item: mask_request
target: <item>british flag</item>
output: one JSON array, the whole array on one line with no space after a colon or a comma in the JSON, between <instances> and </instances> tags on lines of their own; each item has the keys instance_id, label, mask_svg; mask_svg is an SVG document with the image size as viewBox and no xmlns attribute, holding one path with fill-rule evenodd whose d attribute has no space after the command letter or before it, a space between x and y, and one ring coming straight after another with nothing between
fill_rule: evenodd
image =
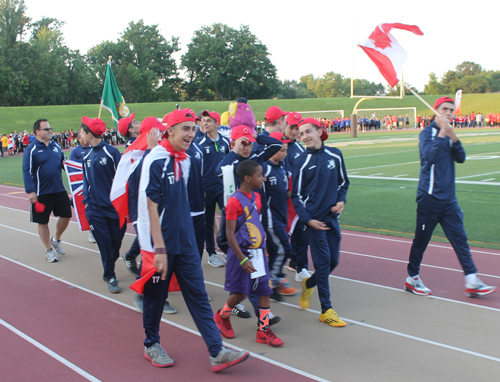
<instances>
[{"instance_id":1,"label":"british flag","mask_svg":"<svg viewBox=\"0 0 500 382\"><path fill-rule=\"evenodd\" d=\"M74 161L67 160L65 164L65 170L68 178L68 182L71 190L72 196L72 202L76 217L81 231L86 231L90 230L89 224L85 214L85 207L83 204L83 174L82 163Z\"/></svg>"}]
</instances>

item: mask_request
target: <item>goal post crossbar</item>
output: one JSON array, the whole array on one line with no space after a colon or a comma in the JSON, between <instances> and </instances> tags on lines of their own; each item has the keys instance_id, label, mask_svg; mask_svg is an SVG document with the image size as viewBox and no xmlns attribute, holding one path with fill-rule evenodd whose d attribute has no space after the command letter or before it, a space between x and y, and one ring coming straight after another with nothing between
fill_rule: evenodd
<instances>
[{"instance_id":1,"label":"goal post crossbar","mask_svg":"<svg viewBox=\"0 0 500 382\"><path fill-rule=\"evenodd\" d=\"M344 110L322 110L318 111L303 111L297 112L302 115L305 114L312 114L329 113L340 113L342 118L344 118Z\"/></svg>"}]
</instances>

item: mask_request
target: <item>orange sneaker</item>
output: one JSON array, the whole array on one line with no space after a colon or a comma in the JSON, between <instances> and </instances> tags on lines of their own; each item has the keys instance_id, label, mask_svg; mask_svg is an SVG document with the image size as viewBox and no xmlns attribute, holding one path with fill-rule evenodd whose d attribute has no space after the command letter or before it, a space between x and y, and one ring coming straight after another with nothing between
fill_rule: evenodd
<instances>
[{"instance_id":1,"label":"orange sneaker","mask_svg":"<svg viewBox=\"0 0 500 382\"><path fill-rule=\"evenodd\" d=\"M298 291L298 289L291 286L291 284L285 279L280 279L280 280L277 285L277 292L282 295L289 296L295 295Z\"/></svg>"},{"instance_id":2,"label":"orange sneaker","mask_svg":"<svg viewBox=\"0 0 500 382\"><path fill-rule=\"evenodd\" d=\"M270 328L268 328L265 332L257 329L256 342L260 343L267 344L272 347L280 347L284 345L284 342L276 336Z\"/></svg>"}]
</instances>

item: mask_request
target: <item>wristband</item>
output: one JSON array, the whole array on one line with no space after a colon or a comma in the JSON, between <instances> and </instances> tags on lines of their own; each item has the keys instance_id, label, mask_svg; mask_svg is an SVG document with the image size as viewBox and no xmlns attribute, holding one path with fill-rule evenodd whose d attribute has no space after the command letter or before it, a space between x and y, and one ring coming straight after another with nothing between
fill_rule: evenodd
<instances>
[{"instance_id":1,"label":"wristband","mask_svg":"<svg viewBox=\"0 0 500 382\"><path fill-rule=\"evenodd\" d=\"M155 254L167 254L166 248L155 248Z\"/></svg>"},{"instance_id":2,"label":"wristband","mask_svg":"<svg viewBox=\"0 0 500 382\"><path fill-rule=\"evenodd\" d=\"M246 257L240 262L240 266L244 266L242 265L250 258Z\"/></svg>"}]
</instances>

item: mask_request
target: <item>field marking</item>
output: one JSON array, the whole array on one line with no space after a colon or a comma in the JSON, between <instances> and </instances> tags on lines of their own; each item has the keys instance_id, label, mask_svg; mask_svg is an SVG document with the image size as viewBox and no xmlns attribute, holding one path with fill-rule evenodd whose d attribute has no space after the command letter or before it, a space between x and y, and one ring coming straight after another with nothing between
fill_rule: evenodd
<instances>
[{"instance_id":1,"label":"field marking","mask_svg":"<svg viewBox=\"0 0 500 382\"><path fill-rule=\"evenodd\" d=\"M45 272L7 257L0 254L0 258L4 259L50 278L78 289L95 296L129 309L135 312L137 312L136 308L117 300L115 300L109 297L93 291L84 287ZM295 373L320 382L329 382L328 380L314 375L277 361L265 357L261 355L249 351L250 355L255 358ZM163 318L162 317L161 321L175 327L198 336L201 337L201 334L197 331ZM223 341L224 346L241 351L245 349Z\"/></svg>"},{"instance_id":2,"label":"field marking","mask_svg":"<svg viewBox=\"0 0 500 382\"><path fill-rule=\"evenodd\" d=\"M489 175L496 174L500 173L500 171L496 171L496 172L485 173L481 174L471 175L470 176L458 177L456 178L457 180L469 178L475 177L479 177Z\"/></svg>"},{"instance_id":3,"label":"field marking","mask_svg":"<svg viewBox=\"0 0 500 382\"><path fill-rule=\"evenodd\" d=\"M403 174L399 175L394 175L393 178L402 177L410 175L408 174Z\"/></svg>"},{"instance_id":4,"label":"field marking","mask_svg":"<svg viewBox=\"0 0 500 382\"><path fill-rule=\"evenodd\" d=\"M414 161L412 162L408 162L392 164L383 165L373 166L361 168L356 168L352 170L356 171L370 169L377 168L390 167L404 165L408 165L413 164L420 163L420 161Z\"/></svg>"},{"instance_id":5,"label":"field marking","mask_svg":"<svg viewBox=\"0 0 500 382\"><path fill-rule=\"evenodd\" d=\"M101 381L89 373L74 364L37 341L0 318L0 324L20 337L36 347L48 355L61 363L67 367L80 375L89 381L95 382L99 382Z\"/></svg>"},{"instance_id":6,"label":"field marking","mask_svg":"<svg viewBox=\"0 0 500 382\"><path fill-rule=\"evenodd\" d=\"M380 177L357 175L347 175L352 178L368 179L389 180L400 180L418 182L420 178L408 178L386 177ZM456 180L455 183L458 184L466 184L481 185L488 184L486 185L500 186L500 182L491 182L485 183L482 181L466 181ZM379 167L383 167L385 166L381 166Z\"/></svg>"},{"instance_id":7,"label":"field marking","mask_svg":"<svg viewBox=\"0 0 500 382\"><path fill-rule=\"evenodd\" d=\"M492 180L495 180L497 178L492 178L488 179L484 179L480 181L482 182L488 182Z\"/></svg>"},{"instance_id":8,"label":"field marking","mask_svg":"<svg viewBox=\"0 0 500 382\"><path fill-rule=\"evenodd\" d=\"M418 150L411 150L407 151L392 152L384 153L379 153L362 155L354 156L344 156L344 159L357 158L368 157L384 155L395 154L399 154L411 152L418 152Z\"/></svg>"}]
</instances>

